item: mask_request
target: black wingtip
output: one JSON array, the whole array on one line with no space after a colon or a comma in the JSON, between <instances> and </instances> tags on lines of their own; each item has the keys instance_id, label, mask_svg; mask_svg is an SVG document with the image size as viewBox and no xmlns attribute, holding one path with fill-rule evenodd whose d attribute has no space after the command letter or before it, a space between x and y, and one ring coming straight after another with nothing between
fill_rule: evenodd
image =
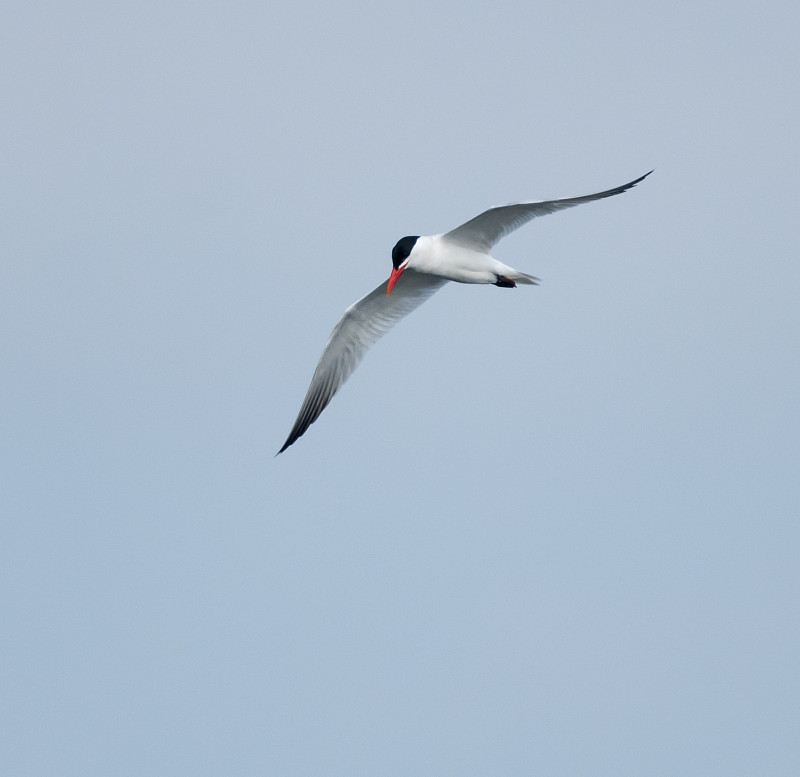
<instances>
[{"instance_id":1,"label":"black wingtip","mask_svg":"<svg viewBox=\"0 0 800 777\"><path fill-rule=\"evenodd\" d=\"M610 196L616 194L622 193L627 191L634 187L641 182L653 172L654 172L654 169L636 179L615 189L611 190L602 194L606 196Z\"/></svg>"},{"instance_id":2,"label":"black wingtip","mask_svg":"<svg viewBox=\"0 0 800 777\"><path fill-rule=\"evenodd\" d=\"M310 424L306 425L306 428L298 432L297 425L292 430L281 448L275 456L276 457L285 451L299 439L305 432Z\"/></svg>"}]
</instances>

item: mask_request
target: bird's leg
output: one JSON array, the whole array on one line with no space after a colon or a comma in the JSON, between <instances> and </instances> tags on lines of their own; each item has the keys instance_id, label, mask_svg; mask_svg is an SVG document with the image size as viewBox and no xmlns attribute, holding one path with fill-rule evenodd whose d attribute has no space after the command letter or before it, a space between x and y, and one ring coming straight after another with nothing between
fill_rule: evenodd
<instances>
[{"instance_id":1,"label":"bird's leg","mask_svg":"<svg viewBox=\"0 0 800 777\"><path fill-rule=\"evenodd\" d=\"M516 288L516 284L514 280L502 275L496 274L497 281L493 284L499 287L510 288Z\"/></svg>"}]
</instances>

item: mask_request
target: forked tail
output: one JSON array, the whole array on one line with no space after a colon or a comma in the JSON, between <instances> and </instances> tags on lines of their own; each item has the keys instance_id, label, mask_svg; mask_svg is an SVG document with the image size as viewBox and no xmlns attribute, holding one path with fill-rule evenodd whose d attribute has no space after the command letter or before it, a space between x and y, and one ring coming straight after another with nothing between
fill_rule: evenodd
<instances>
[{"instance_id":1,"label":"forked tail","mask_svg":"<svg viewBox=\"0 0 800 777\"><path fill-rule=\"evenodd\" d=\"M540 279L536 277L519 271L515 271L514 273L509 274L509 276L518 283L524 285L539 285Z\"/></svg>"}]
</instances>

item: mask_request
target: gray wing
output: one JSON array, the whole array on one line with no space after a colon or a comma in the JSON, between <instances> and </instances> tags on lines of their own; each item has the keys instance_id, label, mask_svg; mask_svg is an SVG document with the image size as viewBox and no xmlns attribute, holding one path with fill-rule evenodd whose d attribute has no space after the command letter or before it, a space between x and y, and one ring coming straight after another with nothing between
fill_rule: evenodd
<instances>
[{"instance_id":1,"label":"gray wing","mask_svg":"<svg viewBox=\"0 0 800 777\"><path fill-rule=\"evenodd\" d=\"M621 186L601 192L583 196L545 201L528 202L495 207L488 210L442 236L451 242L487 253L501 239L534 218L588 202L617 195L631 188L650 175L651 171L636 180Z\"/></svg>"},{"instance_id":2,"label":"gray wing","mask_svg":"<svg viewBox=\"0 0 800 777\"><path fill-rule=\"evenodd\" d=\"M323 352L294 426L279 453L283 452L299 438L318 417L336 393L357 367L368 349L384 335L400 320L418 307L448 280L408 269L402 275L390 296L386 296L388 281L384 282L371 292L348 308L342 318L335 327Z\"/></svg>"}]
</instances>

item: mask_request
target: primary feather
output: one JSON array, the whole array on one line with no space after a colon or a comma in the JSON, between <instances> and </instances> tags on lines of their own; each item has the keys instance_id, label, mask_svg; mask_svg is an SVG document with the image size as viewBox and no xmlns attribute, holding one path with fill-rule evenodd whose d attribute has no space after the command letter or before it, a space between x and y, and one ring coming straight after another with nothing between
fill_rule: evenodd
<instances>
[{"instance_id":1,"label":"primary feather","mask_svg":"<svg viewBox=\"0 0 800 777\"><path fill-rule=\"evenodd\" d=\"M384 282L371 292L348 308L342 318L333 330L316 369L306 396L292 430L279 453L283 452L300 437L317 418L358 365L368 349L384 335L399 321L418 307L447 282L445 279L408 270L404 275L402 281L391 296L385 296L388 282Z\"/></svg>"},{"instance_id":2,"label":"primary feather","mask_svg":"<svg viewBox=\"0 0 800 777\"><path fill-rule=\"evenodd\" d=\"M489 209L444 235L446 239L464 246L477 249L488 253L497 242L532 219L592 201L614 196L624 192L644 180L652 171L624 185L598 193L583 196L542 201L533 201L494 207Z\"/></svg>"}]
</instances>

